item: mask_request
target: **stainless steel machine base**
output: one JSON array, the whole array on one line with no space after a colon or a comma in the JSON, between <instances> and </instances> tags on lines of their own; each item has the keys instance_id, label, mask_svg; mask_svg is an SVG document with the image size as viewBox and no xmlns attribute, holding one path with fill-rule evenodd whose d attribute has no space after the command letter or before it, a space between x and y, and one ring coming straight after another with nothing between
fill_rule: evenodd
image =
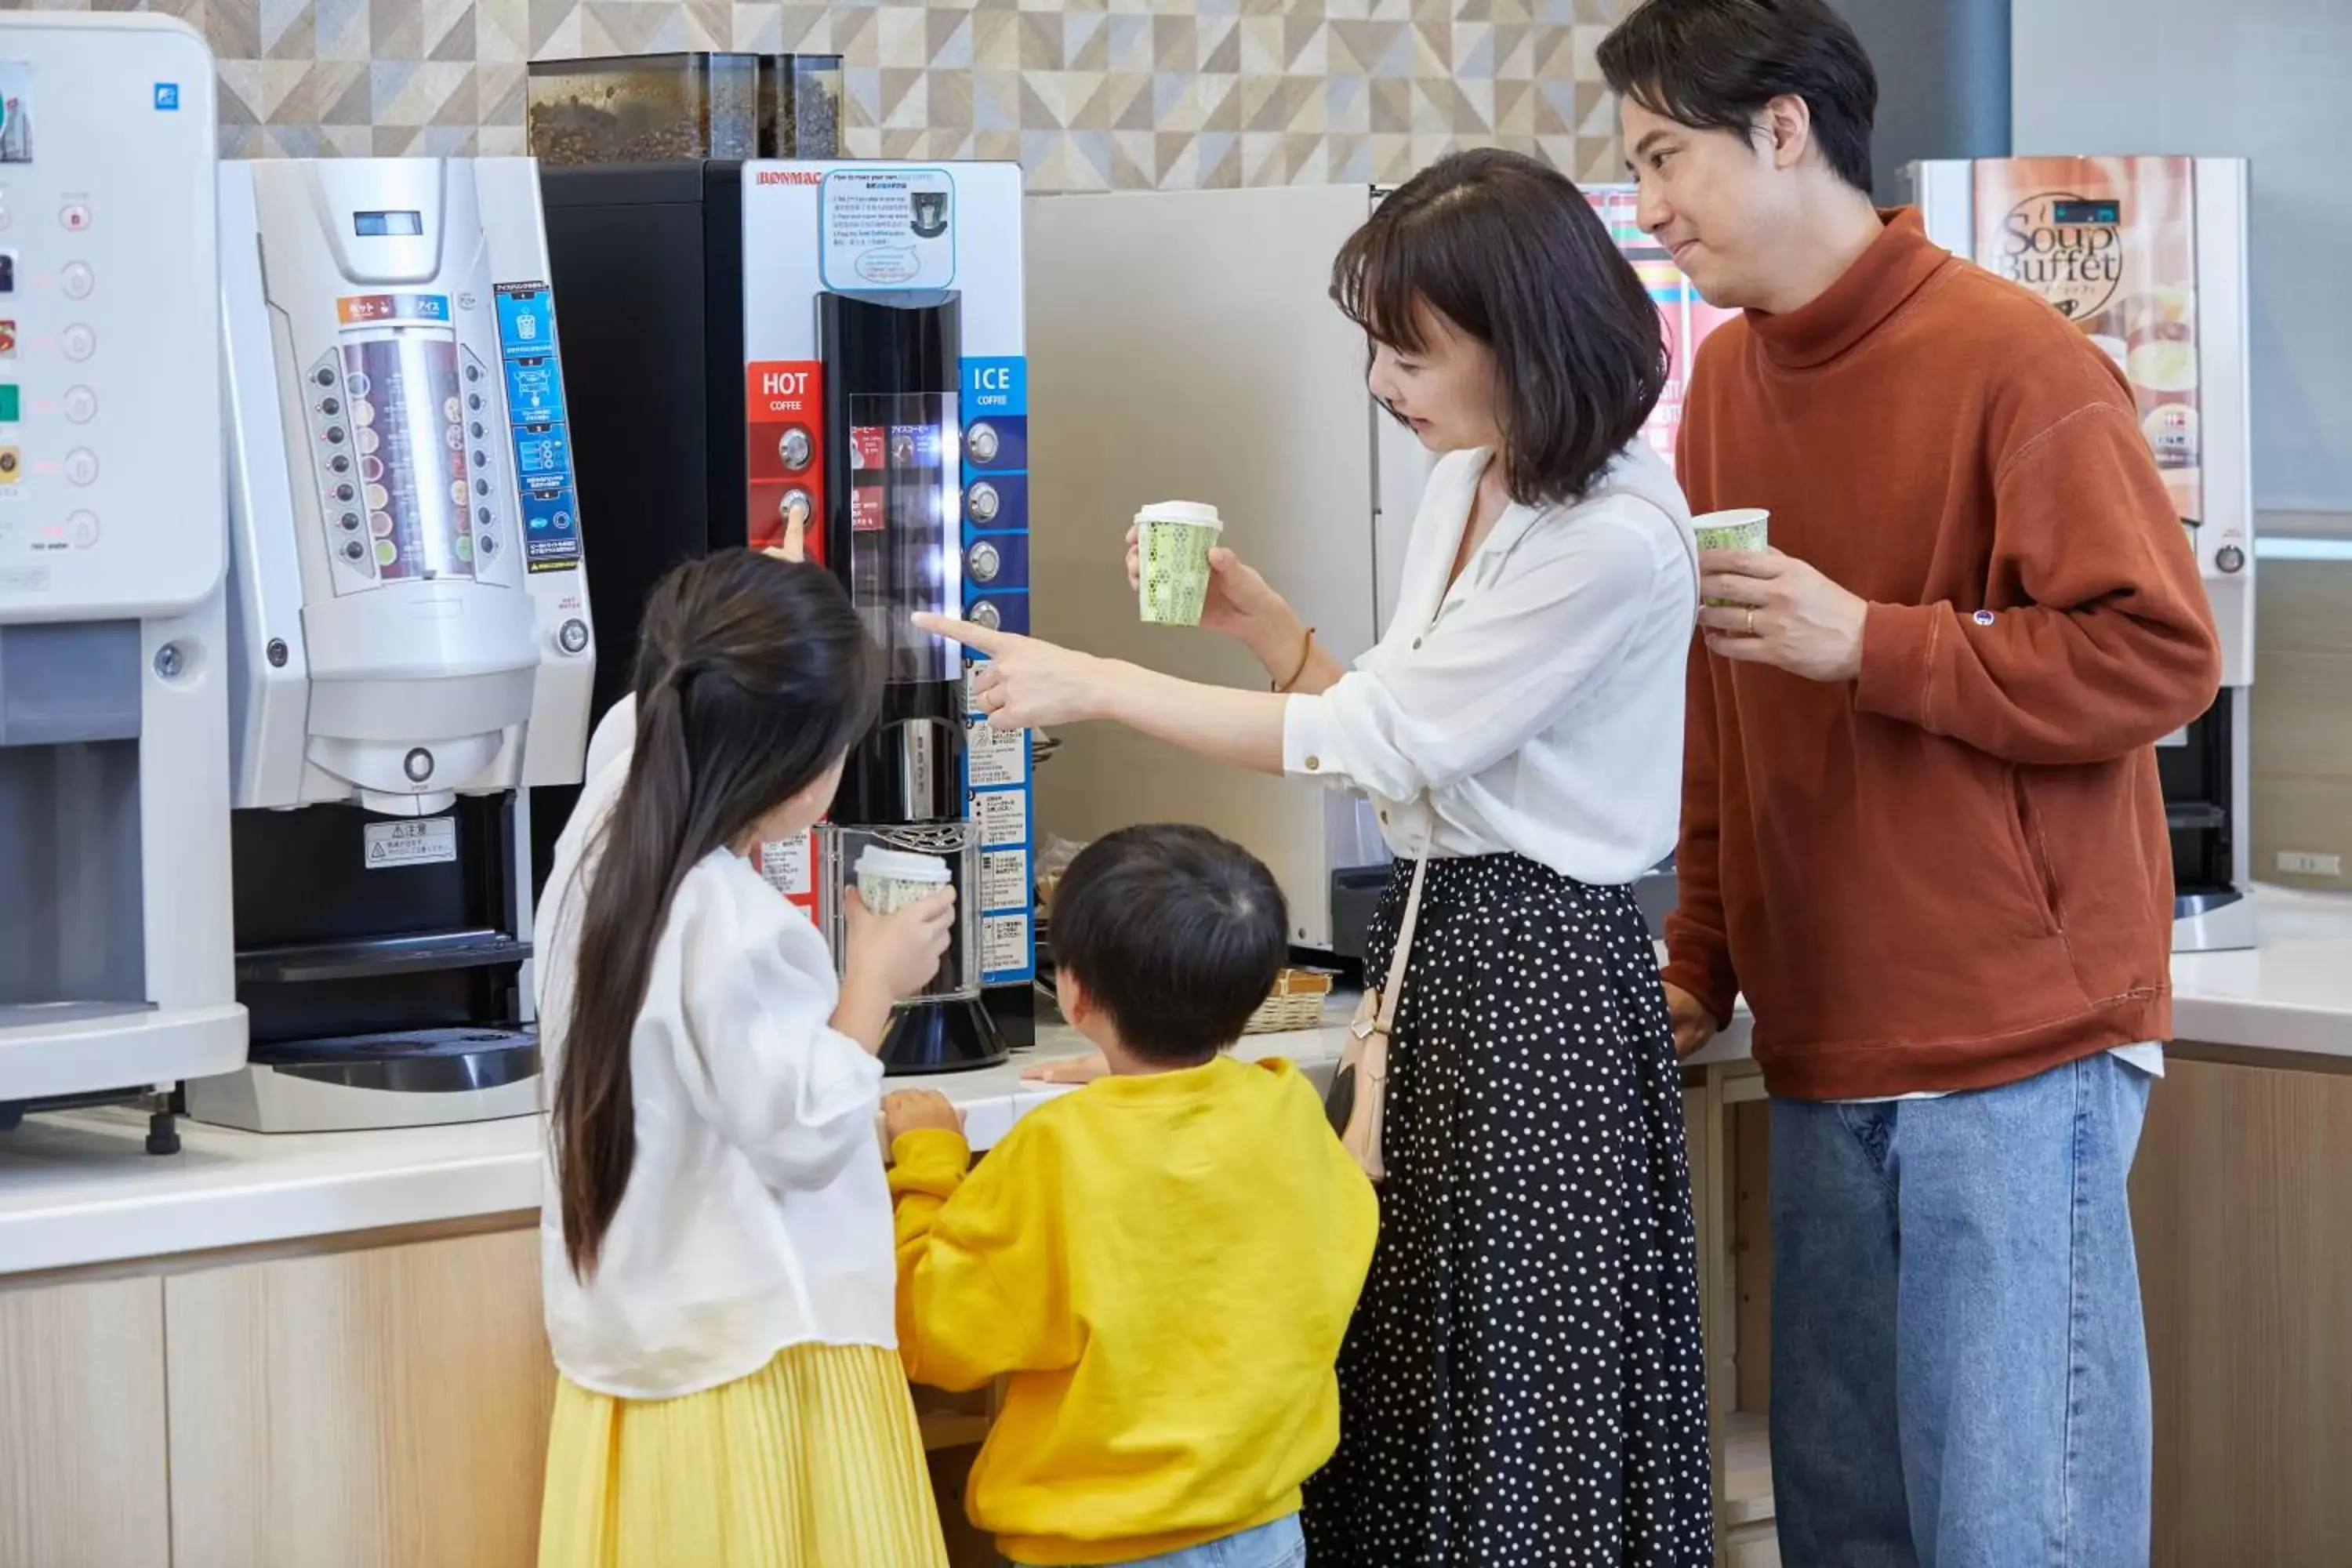
<instances>
[{"instance_id":1,"label":"stainless steel machine base","mask_svg":"<svg viewBox=\"0 0 2352 1568\"><path fill-rule=\"evenodd\" d=\"M202 1121L260 1132L307 1132L378 1130L488 1121L535 1114L542 1109L539 1052L534 1036L520 1032L446 1030L322 1043L281 1053L295 1059L257 1060L238 1072L186 1082L187 1114ZM257 1058L280 1054L269 1047L258 1047Z\"/></svg>"},{"instance_id":2,"label":"stainless steel machine base","mask_svg":"<svg viewBox=\"0 0 2352 1568\"><path fill-rule=\"evenodd\" d=\"M2258 944L2257 919L2253 900L2242 891L2184 894L2176 897L2172 950L2176 954L2246 950Z\"/></svg>"}]
</instances>

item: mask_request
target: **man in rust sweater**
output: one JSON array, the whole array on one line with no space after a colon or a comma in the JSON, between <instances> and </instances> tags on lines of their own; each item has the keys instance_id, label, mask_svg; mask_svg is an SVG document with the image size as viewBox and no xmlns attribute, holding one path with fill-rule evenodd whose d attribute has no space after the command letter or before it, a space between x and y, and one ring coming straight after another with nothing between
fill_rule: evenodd
<instances>
[{"instance_id":1,"label":"man in rust sweater","mask_svg":"<svg viewBox=\"0 0 2352 1568\"><path fill-rule=\"evenodd\" d=\"M1782 1558L1793 1565L2143 1568L2148 1554L2150 1404L2126 1184L2168 1017L2171 866L2152 743L2206 710L2218 690L2219 650L2191 554L2113 363L2042 300L1931 245L1915 211L1879 212L1868 196L1875 77L1853 32L1819 0L1649 0L1601 47L1642 195L1641 218L1712 303L1744 308L1699 353L1678 454L1693 510L1769 507L1770 551L1706 558L1701 642L1691 662L1680 879L1664 981L1685 1050L1726 1021L1744 991L1772 1101L1772 1451Z\"/></svg>"}]
</instances>

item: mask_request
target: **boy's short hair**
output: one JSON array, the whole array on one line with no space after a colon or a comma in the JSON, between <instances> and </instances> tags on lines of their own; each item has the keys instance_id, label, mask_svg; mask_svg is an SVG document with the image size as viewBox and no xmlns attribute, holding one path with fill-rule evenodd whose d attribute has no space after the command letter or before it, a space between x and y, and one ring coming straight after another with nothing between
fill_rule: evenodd
<instances>
[{"instance_id":1,"label":"boy's short hair","mask_svg":"<svg viewBox=\"0 0 2352 1568\"><path fill-rule=\"evenodd\" d=\"M1287 915L1282 894L1269 868L1240 847L1198 826L1154 825L1123 828L1091 844L1069 866L1053 896L1050 942L1055 963L1104 1010L1126 1048L1152 1062L1203 1062L1239 1039L1251 1015L1266 1000L1287 957Z\"/></svg>"}]
</instances>

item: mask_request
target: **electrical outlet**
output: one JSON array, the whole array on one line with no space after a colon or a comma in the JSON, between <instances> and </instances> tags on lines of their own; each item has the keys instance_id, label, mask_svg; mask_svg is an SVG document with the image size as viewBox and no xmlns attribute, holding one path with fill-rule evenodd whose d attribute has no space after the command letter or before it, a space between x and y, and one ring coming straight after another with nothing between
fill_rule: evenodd
<instances>
[{"instance_id":1,"label":"electrical outlet","mask_svg":"<svg viewBox=\"0 0 2352 1568\"><path fill-rule=\"evenodd\" d=\"M2338 855L2293 851L2280 851L2276 857L2276 868L2281 873L2340 879L2343 875L2342 857Z\"/></svg>"}]
</instances>

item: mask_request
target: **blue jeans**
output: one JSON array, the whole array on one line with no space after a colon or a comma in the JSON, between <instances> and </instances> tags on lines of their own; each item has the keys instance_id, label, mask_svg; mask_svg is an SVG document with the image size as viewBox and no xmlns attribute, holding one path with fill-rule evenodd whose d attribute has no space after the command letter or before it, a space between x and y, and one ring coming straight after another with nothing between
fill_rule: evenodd
<instances>
[{"instance_id":1,"label":"blue jeans","mask_svg":"<svg viewBox=\"0 0 2352 1568\"><path fill-rule=\"evenodd\" d=\"M1130 1561L1121 1568L1303 1568L1308 1560L1300 1518L1295 1514L1239 1533L1174 1552Z\"/></svg>"},{"instance_id":2,"label":"blue jeans","mask_svg":"<svg viewBox=\"0 0 2352 1568\"><path fill-rule=\"evenodd\" d=\"M2151 1415L2146 1347L2126 1187L2149 1088L2147 1075L2103 1053L2000 1089L1935 1100L1846 1105L1774 1100L1771 1107L1772 1339L1770 1440L1780 1553L1790 1568L2143 1568L2150 1552Z\"/></svg>"}]
</instances>

